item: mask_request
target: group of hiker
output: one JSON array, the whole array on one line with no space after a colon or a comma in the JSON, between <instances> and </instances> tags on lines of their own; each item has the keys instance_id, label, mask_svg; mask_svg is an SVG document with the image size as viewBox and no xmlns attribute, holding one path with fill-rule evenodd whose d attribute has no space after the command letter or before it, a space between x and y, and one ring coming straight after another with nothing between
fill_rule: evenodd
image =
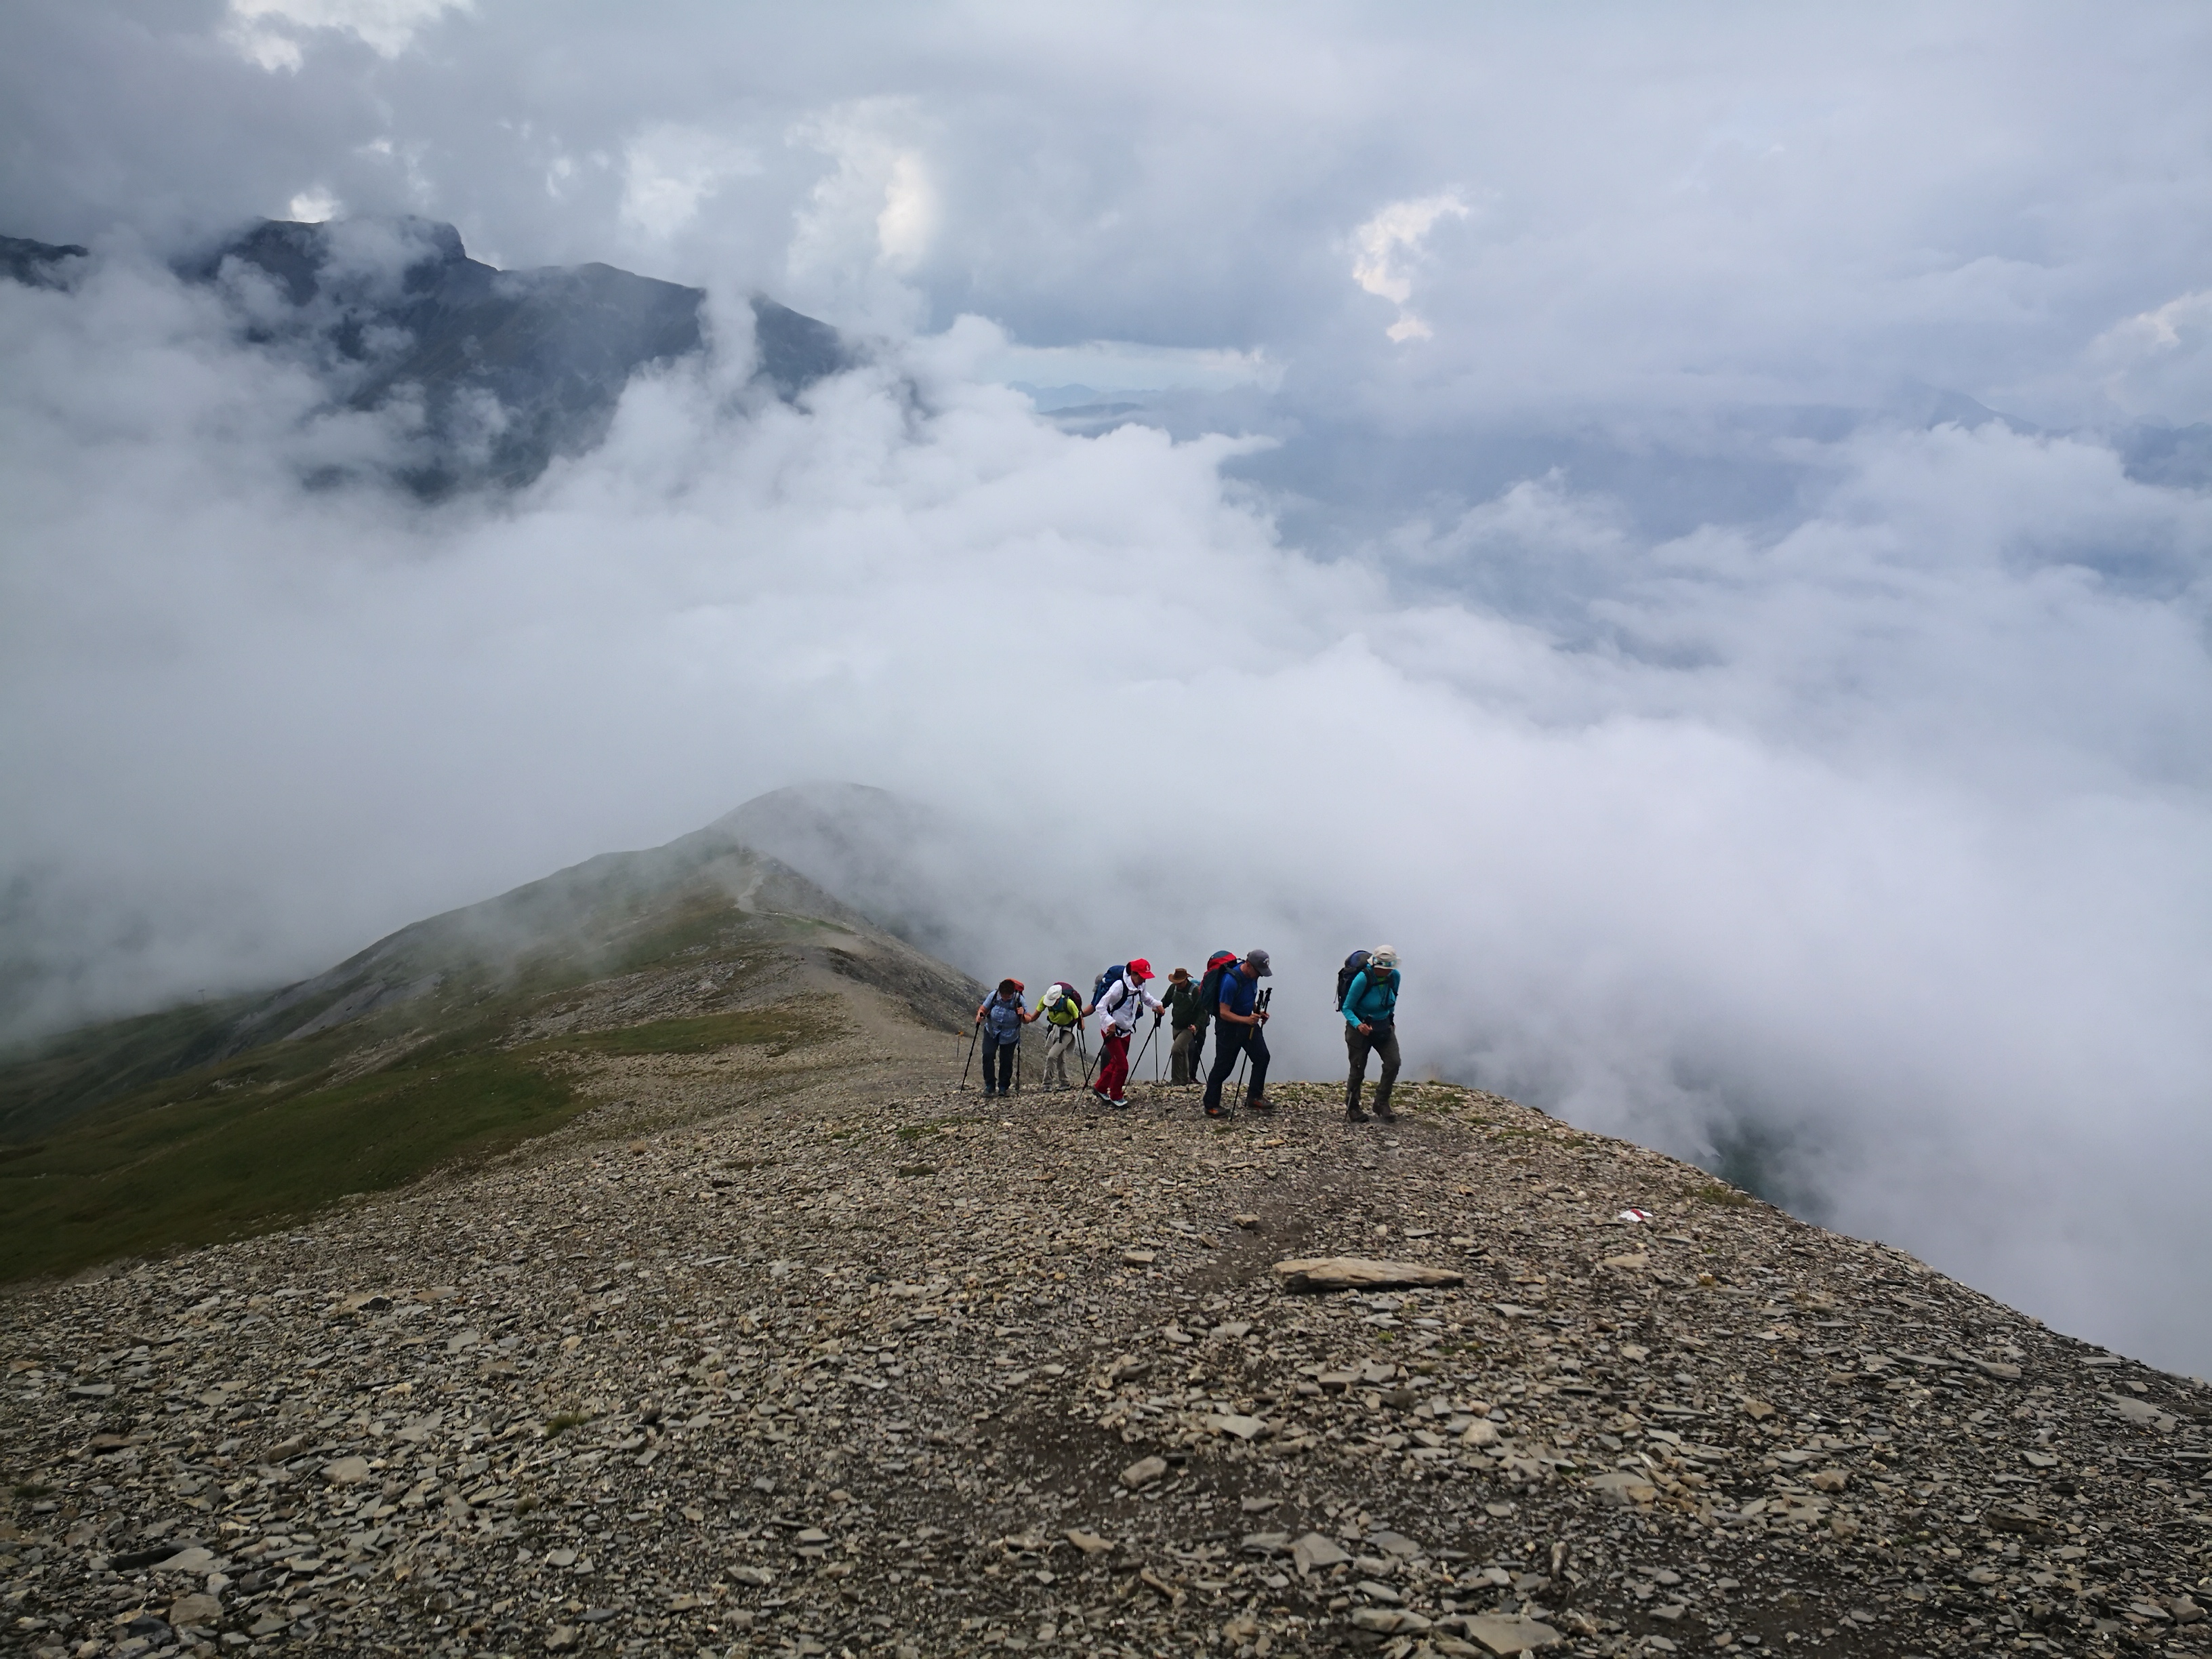
<instances>
[{"instance_id":1,"label":"group of hiker","mask_svg":"<svg viewBox=\"0 0 2212 1659\"><path fill-rule=\"evenodd\" d=\"M1272 961L1265 950L1213 952L1199 978L1180 966L1170 972L1161 996L1146 988L1156 981L1152 963L1141 957L1109 967L1098 976L1086 1001L1072 981L1054 981L1030 1007L1022 981L1005 978L977 1010L969 1059L981 1046L985 1097L1013 1093L1024 1026L1042 1020L1046 1028L1042 1084L1048 1089L1069 1089L1071 1057L1086 1061L1084 1082L1108 1107L1126 1109L1133 1042L1147 1012L1152 1018L1146 1048L1168 1023L1170 1082L1180 1086L1197 1085L1209 1030L1214 1038L1214 1056L1203 1078L1203 1107L1208 1117L1225 1118L1224 1085L1249 1069L1245 1109L1265 1115L1274 1109L1265 1091L1270 1056L1265 1036L1273 989L1259 983L1272 977ZM1381 1062L1372 1115L1395 1122L1389 1097L1401 1064L1395 1016L1401 981L1396 950L1384 945L1352 952L1338 972L1335 1006L1343 1021L1348 1060L1346 1109L1348 1122L1370 1121L1361 1102L1370 1055ZM1087 1053L1085 1021L1099 1018L1100 1047L1094 1061Z\"/></svg>"}]
</instances>

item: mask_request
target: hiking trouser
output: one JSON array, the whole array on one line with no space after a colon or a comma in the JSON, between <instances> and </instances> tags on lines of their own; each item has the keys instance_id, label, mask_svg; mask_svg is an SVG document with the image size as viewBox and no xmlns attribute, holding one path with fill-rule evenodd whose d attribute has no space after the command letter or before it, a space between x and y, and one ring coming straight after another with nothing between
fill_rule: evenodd
<instances>
[{"instance_id":1,"label":"hiking trouser","mask_svg":"<svg viewBox=\"0 0 2212 1659\"><path fill-rule=\"evenodd\" d=\"M1223 1021L1216 1039L1216 1057L1207 1075L1204 1104L1209 1111L1220 1106L1223 1086L1237 1066L1240 1055L1249 1055L1251 1069L1247 1099L1261 1098L1270 1057L1261 1026L1248 1026Z\"/></svg>"},{"instance_id":2,"label":"hiking trouser","mask_svg":"<svg viewBox=\"0 0 2212 1659\"><path fill-rule=\"evenodd\" d=\"M1067 1058L1076 1051L1077 1042L1074 1026L1049 1025L1046 1034L1042 1085L1068 1085Z\"/></svg>"},{"instance_id":3,"label":"hiking trouser","mask_svg":"<svg viewBox=\"0 0 2212 1659\"><path fill-rule=\"evenodd\" d=\"M1356 1027L1348 1024L1345 1026L1349 1066L1346 1099L1347 1112L1359 1109L1368 1059L1370 1052L1380 1059L1381 1066L1374 1104L1377 1114L1389 1111L1391 1091L1401 1069L1401 1054L1393 1021L1374 1025L1370 1034L1364 1036Z\"/></svg>"},{"instance_id":4,"label":"hiking trouser","mask_svg":"<svg viewBox=\"0 0 2212 1659\"><path fill-rule=\"evenodd\" d=\"M1019 1047L1018 1039L1005 1042L986 1035L982 1047L982 1079L986 1092L1011 1091L1016 1056ZM994 1061L997 1066L995 1085L994 1079Z\"/></svg>"},{"instance_id":5,"label":"hiking trouser","mask_svg":"<svg viewBox=\"0 0 2212 1659\"><path fill-rule=\"evenodd\" d=\"M1197 1052L1203 1041L1204 1030L1202 1026L1194 1024L1176 1030L1170 1048L1171 1081L1176 1085L1187 1085L1196 1080Z\"/></svg>"},{"instance_id":6,"label":"hiking trouser","mask_svg":"<svg viewBox=\"0 0 2212 1659\"><path fill-rule=\"evenodd\" d=\"M1128 1075L1131 1033L1109 1027L1102 1038L1102 1050L1094 1087L1098 1093L1110 1099L1123 1098Z\"/></svg>"}]
</instances>

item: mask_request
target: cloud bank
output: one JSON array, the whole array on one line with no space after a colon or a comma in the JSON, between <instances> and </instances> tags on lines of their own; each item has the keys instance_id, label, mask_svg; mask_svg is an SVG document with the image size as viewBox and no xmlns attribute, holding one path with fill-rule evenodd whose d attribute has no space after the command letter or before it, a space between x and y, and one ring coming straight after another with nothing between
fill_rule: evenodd
<instances>
[{"instance_id":1,"label":"cloud bank","mask_svg":"<svg viewBox=\"0 0 2212 1659\"><path fill-rule=\"evenodd\" d=\"M1811 1214L1899 1243L2057 1323L2186 1369L2212 1363L2212 1239L2192 1180L2212 1144L2212 672L2206 622L2212 495L2130 466L2129 432L2212 419L2202 367L2206 24L2154 8L2120 41L2079 10L1781 19L1717 9L1590 39L1521 14L1453 10L1382 34L1334 10L1102 21L1023 10L904 15L857 46L799 21L678 13L650 26L487 5L404 9L405 41L287 27L301 59L267 65L216 9L160 37L90 7L18 14L0 228L96 246L76 294L0 287L0 769L15 782L0 841L9 961L46 975L47 1018L313 970L386 929L609 848L661 841L794 778L855 777L928 803L964 838L979 971L1041 979L1265 942L1279 963L1286 1064L1322 1073L1341 1055L1322 989L1344 950L1389 939L1407 955L1408 1060L1718 1164L1750 1159ZM477 252L509 263L597 257L714 289L718 355L632 386L606 445L516 495L440 507L298 481L397 441L159 267L163 240L308 192L455 218ZM880 340L875 360L789 405L743 395L744 295L761 287ZM1067 430L1000 382L1081 358L1162 392L1139 422ZM165 106L70 97L162 64Z\"/></svg>"}]
</instances>

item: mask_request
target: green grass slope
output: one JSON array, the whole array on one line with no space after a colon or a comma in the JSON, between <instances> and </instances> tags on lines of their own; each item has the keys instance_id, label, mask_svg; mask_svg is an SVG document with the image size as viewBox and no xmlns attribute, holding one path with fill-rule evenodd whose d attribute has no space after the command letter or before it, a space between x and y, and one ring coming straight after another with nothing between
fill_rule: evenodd
<instances>
[{"instance_id":1,"label":"green grass slope","mask_svg":"<svg viewBox=\"0 0 2212 1659\"><path fill-rule=\"evenodd\" d=\"M562 1126L592 1103L573 1084L580 1063L596 1056L703 1054L744 1045L788 1049L832 1036L837 1021L779 993L793 966L806 961L903 1000L918 1019L951 1025L966 1018L976 990L964 977L866 927L832 898L774 862L712 831L647 852L606 855L493 900L405 928L319 977L269 996L91 1026L0 1064L0 1280L63 1273L100 1261L262 1231L347 1197L405 1184L442 1165L478 1159Z\"/></svg>"}]
</instances>

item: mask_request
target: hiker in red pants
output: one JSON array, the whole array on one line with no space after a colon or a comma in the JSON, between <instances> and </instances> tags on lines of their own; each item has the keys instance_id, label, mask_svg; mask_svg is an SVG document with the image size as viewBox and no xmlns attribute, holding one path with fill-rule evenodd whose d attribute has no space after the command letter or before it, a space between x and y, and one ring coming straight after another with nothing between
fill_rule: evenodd
<instances>
[{"instance_id":1,"label":"hiker in red pants","mask_svg":"<svg viewBox=\"0 0 2212 1659\"><path fill-rule=\"evenodd\" d=\"M1121 976L1112 981L1100 996L1095 1006L1103 1021L1101 1060L1093 1090L1113 1108L1126 1108L1128 1103L1124 1095L1129 1068L1129 1045L1137 1021L1147 1007L1157 1016L1164 1012L1164 1005L1143 989L1144 983L1153 976L1150 963L1142 957L1129 961Z\"/></svg>"}]
</instances>

